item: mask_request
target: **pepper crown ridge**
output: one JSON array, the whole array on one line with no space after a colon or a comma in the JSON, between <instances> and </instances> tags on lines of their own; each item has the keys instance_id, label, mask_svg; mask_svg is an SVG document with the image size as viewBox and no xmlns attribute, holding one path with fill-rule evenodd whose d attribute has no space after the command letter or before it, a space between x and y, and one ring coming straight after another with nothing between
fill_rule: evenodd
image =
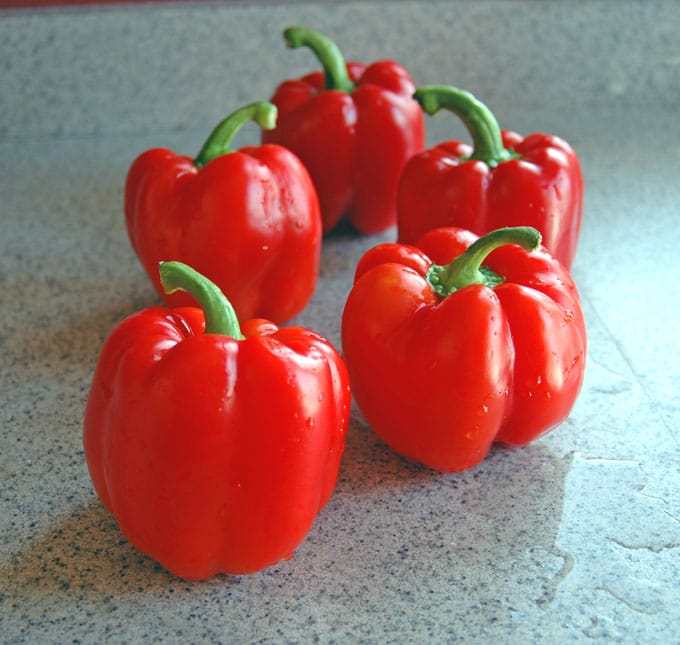
<instances>
[{"instance_id":1,"label":"pepper crown ridge","mask_svg":"<svg viewBox=\"0 0 680 645\"><path fill-rule=\"evenodd\" d=\"M533 227L525 226L498 228L479 238L462 254L446 265L433 264L428 271L426 278L431 287L438 295L445 297L466 286L473 284L482 284L492 288L504 282L506 278L498 275L482 263L491 252L497 248L509 244L517 244L529 251L533 251L541 245L541 233Z\"/></svg>"}]
</instances>

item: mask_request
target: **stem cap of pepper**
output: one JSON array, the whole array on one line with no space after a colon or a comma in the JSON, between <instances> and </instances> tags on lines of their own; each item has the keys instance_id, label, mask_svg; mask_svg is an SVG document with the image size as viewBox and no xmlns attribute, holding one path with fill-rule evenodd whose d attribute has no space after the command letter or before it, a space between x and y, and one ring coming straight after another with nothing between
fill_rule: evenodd
<instances>
[{"instance_id":1,"label":"stem cap of pepper","mask_svg":"<svg viewBox=\"0 0 680 645\"><path fill-rule=\"evenodd\" d=\"M492 288L502 283L506 279L481 264L489 254L498 247L510 244L517 244L529 251L537 249L541 242L541 233L536 229L529 226L518 226L501 228L494 230L479 238L462 254L446 265L439 265L433 264L428 271L427 280L438 295L445 297L466 286L473 284L482 284Z\"/></svg>"},{"instance_id":2,"label":"stem cap of pepper","mask_svg":"<svg viewBox=\"0 0 680 645\"><path fill-rule=\"evenodd\" d=\"M350 93L355 89L355 85L350 78L347 69L346 60L336 43L322 33L309 28L295 26L284 29L284 38L288 46L292 48L307 46L312 50L322 64L324 72L324 86L326 90L337 90Z\"/></svg>"},{"instance_id":3,"label":"stem cap of pepper","mask_svg":"<svg viewBox=\"0 0 680 645\"><path fill-rule=\"evenodd\" d=\"M472 138L474 150L469 159L482 161L492 168L506 161L520 157L516 153L504 147L500 127L496 118L488 107L469 92L452 86L438 85L417 87L413 97L418 101L424 111L431 116L435 115L440 109L446 109L457 115L462 121Z\"/></svg>"},{"instance_id":4,"label":"stem cap of pepper","mask_svg":"<svg viewBox=\"0 0 680 645\"><path fill-rule=\"evenodd\" d=\"M165 292L169 294L179 290L186 291L196 299L203 310L206 323L205 333L225 335L238 340L244 339L234 308L218 286L207 278L186 264L176 261L161 261L159 265L160 280Z\"/></svg>"},{"instance_id":5,"label":"stem cap of pepper","mask_svg":"<svg viewBox=\"0 0 680 645\"><path fill-rule=\"evenodd\" d=\"M216 126L208 137L193 163L200 168L216 158L233 151L230 147L233 139L241 128L249 121L255 121L262 129L269 130L275 129L278 115L278 108L273 104L266 101L257 101L244 106L227 116Z\"/></svg>"}]
</instances>

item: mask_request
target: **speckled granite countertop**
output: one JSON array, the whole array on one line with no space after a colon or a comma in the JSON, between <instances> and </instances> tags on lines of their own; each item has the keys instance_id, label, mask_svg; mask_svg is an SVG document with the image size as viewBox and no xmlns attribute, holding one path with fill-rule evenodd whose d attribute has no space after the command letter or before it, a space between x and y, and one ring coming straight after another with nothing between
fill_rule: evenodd
<instances>
[{"instance_id":1,"label":"speckled granite countertop","mask_svg":"<svg viewBox=\"0 0 680 645\"><path fill-rule=\"evenodd\" d=\"M0 353L0 642L558 642L575 641L680 642L679 588L680 572L680 378L676 332L680 323L680 197L677 108L680 103L680 6L675 2L550 2L489 0L484 2L251 3L149 6L0 12L0 216ZM128 545L92 490L81 446L82 414L102 340L125 315L158 301L128 243L122 213L122 187L128 165L140 151L159 144L191 155L220 116L251 100L268 97L278 79L310 70L312 57L284 50L280 30L293 22L311 25L334 36L347 55L364 61L391 56L409 66L418 83L451 82L471 90L493 107L503 125L523 132L549 130L569 140L581 156L587 186L584 225L574 275L583 297L589 332L589 355L584 388L569 420L525 449L495 449L479 467L457 475L437 474L401 460L379 442L355 410L336 492L292 560L258 574L189 584L168 574ZM355 265L362 251L395 233L365 238L340 231L325 240L320 288L299 320L339 344L339 319ZM436 117L427 121L430 144L452 136L449 119Z\"/></svg>"}]
</instances>

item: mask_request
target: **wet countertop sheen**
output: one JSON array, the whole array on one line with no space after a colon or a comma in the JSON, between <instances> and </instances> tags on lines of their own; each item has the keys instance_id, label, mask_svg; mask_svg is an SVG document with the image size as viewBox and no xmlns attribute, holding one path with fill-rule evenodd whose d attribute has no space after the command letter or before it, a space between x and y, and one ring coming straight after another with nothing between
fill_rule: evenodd
<instances>
[{"instance_id":1,"label":"wet countertop sheen","mask_svg":"<svg viewBox=\"0 0 680 645\"><path fill-rule=\"evenodd\" d=\"M679 4L655 0L574 3L491 0L483 2L195 3L0 11L0 216L0 404L0 642L590 642L680 642L679 588L680 572L680 378L676 332L680 323L680 165L677 107L680 103ZM377 439L355 408L337 488L292 559L255 575L189 583L174 577L129 545L93 492L82 449L82 416L102 340L125 315L159 302L127 240L122 209L123 184L129 163L144 148L162 146L194 155L214 123L236 107L270 95L279 79L304 73L315 65L310 54L285 50L280 31L289 24L306 24L332 35L348 57L366 61L393 56L409 67L418 84L446 83L468 88L494 109L502 125L522 132L547 131L564 136L580 153L586 185L583 231L573 274L582 296L590 340L585 382L571 416L551 433L521 449L495 448L481 465L460 474L438 474L399 458ZM396 233L360 237L343 228L325 238L318 291L296 322L312 327L340 348L340 315L361 252ZM464 135L444 114L427 120L429 143ZM254 126L240 134L242 144L258 138Z\"/></svg>"}]
</instances>

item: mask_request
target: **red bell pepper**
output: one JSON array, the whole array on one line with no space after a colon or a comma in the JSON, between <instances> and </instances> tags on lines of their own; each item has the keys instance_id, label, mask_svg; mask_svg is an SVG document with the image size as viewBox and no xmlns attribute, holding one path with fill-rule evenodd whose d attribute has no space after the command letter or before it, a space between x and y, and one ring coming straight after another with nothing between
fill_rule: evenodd
<instances>
[{"instance_id":1,"label":"red bell pepper","mask_svg":"<svg viewBox=\"0 0 680 645\"><path fill-rule=\"evenodd\" d=\"M398 179L405 163L411 156L424 148L424 121L421 108L412 96L416 86L407 70L396 62L387 60L375 62L367 66L357 62L346 62L336 44L318 31L293 26L283 32L289 47L309 46L322 63L323 70L311 73L298 80L286 80L278 86L271 100L279 108L279 118L275 129L262 133L262 141L282 144L298 155L310 172L320 200L324 233L334 228L345 213L357 231L368 234L385 230L396 223L396 194Z\"/></svg>"},{"instance_id":2,"label":"red bell pepper","mask_svg":"<svg viewBox=\"0 0 680 645\"><path fill-rule=\"evenodd\" d=\"M583 181L579 159L568 143L554 135L535 133L523 138L515 132L500 130L497 120L488 108L468 92L445 86L420 87L414 95L427 113L433 115L443 108L450 110L461 118L472 138L473 146L457 141L446 141L414 157L405 167L398 189L398 242L413 244L428 230L445 226L455 226L467 229L481 235L497 228L522 225L532 226L541 232L544 246L569 270L576 252L582 219Z\"/></svg>"},{"instance_id":3,"label":"red bell pepper","mask_svg":"<svg viewBox=\"0 0 680 645\"><path fill-rule=\"evenodd\" d=\"M342 346L355 400L370 426L396 452L442 472L459 471L475 465L485 457L493 442L523 445L562 422L572 409L582 382L586 352L586 332L578 292L567 270L543 248L536 249L541 235L531 227L502 228L479 238L471 232L452 227L431 230L414 246L391 243L379 245L368 251L358 263L355 282L347 300L342 321Z\"/></svg>"},{"instance_id":4,"label":"red bell pepper","mask_svg":"<svg viewBox=\"0 0 680 645\"><path fill-rule=\"evenodd\" d=\"M184 579L202 579L221 572L239 574L255 572L292 556L334 489L348 426L350 395L345 365L329 343L312 331L299 327L278 328L268 320L252 319L240 327L232 307L215 285L180 262L161 263L161 281L168 291L183 289L191 292L204 309L153 307L134 314L117 326L105 343L95 372L84 420L84 448L91 477L101 501L114 515L123 533L135 547Z\"/></svg>"},{"instance_id":5,"label":"red bell pepper","mask_svg":"<svg viewBox=\"0 0 680 645\"><path fill-rule=\"evenodd\" d=\"M288 150L276 145L248 146L236 151L229 149L232 139L244 124L252 119L265 129L273 127L276 120L276 107L266 102L256 102L234 112L216 127L195 159L164 149L152 149L140 155L129 169L125 191L125 211L128 234L133 247L158 292L170 306L197 305L195 299L188 293L165 294L160 283L157 267L161 260L176 260L188 263L218 285L228 296L240 318L264 317L279 323L291 319L306 306L316 288L321 250L321 225L318 200L310 178L302 163Z\"/></svg>"}]
</instances>

